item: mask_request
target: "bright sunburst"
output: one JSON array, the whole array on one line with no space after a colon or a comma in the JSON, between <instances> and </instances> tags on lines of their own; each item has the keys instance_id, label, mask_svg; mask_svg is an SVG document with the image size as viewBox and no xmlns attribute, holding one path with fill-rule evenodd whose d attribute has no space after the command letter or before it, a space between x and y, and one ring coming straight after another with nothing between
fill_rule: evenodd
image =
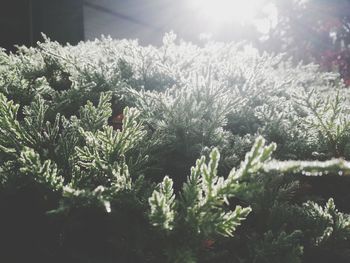
<instances>
[{"instance_id":1,"label":"bright sunburst","mask_svg":"<svg viewBox=\"0 0 350 263\"><path fill-rule=\"evenodd\" d=\"M244 23L252 21L261 7L261 5L264 0L190 0L195 11L198 12L198 15L204 16L213 21L220 22L237 22Z\"/></svg>"}]
</instances>

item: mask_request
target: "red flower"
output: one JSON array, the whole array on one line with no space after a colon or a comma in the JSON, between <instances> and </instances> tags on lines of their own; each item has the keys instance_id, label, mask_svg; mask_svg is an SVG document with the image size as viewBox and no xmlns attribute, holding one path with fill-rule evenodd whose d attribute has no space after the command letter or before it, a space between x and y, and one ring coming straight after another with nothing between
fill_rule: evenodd
<instances>
[{"instance_id":1,"label":"red flower","mask_svg":"<svg viewBox=\"0 0 350 263\"><path fill-rule=\"evenodd\" d=\"M350 86L350 79L344 79L344 81L346 86Z\"/></svg>"},{"instance_id":2,"label":"red flower","mask_svg":"<svg viewBox=\"0 0 350 263\"><path fill-rule=\"evenodd\" d=\"M211 239L206 239L208 240L204 240L202 246L206 249L212 249L215 242L215 241Z\"/></svg>"},{"instance_id":3,"label":"red flower","mask_svg":"<svg viewBox=\"0 0 350 263\"><path fill-rule=\"evenodd\" d=\"M112 117L112 125L114 130L122 130L123 121L124 115L122 114L118 114Z\"/></svg>"}]
</instances>

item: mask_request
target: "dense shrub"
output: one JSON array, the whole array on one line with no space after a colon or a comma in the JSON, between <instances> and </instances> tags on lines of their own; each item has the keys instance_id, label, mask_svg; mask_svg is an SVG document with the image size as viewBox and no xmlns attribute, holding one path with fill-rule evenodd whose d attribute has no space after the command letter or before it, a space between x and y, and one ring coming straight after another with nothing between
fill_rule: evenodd
<instances>
[{"instance_id":1,"label":"dense shrub","mask_svg":"<svg viewBox=\"0 0 350 263\"><path fill-rule=\"evenodd\" d=\"M350 164L343 160L350 158L349 92L337 75L320 72L317 65L293 65L291 60L281 55L260 54L253 48L238 44L208 43L202 47L178 41L173 33L165 35L162 47L142 47L135 41L104 39L64 47L47 39L35 48L20 47L16 54L0 53L0 223L1 257L4 262L271 262L350 262L350 248L349 184Z\"/></svg>"}]
</instances>

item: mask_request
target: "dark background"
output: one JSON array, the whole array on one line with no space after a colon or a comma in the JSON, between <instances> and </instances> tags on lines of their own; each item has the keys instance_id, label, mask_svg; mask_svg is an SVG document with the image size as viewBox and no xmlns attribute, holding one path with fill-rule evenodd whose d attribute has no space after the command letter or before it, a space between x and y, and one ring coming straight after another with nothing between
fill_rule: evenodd
<instances>
[{"instance_id":1,"label":"dark background","mask_svg":"<svg viewBox=\"0 0 350 263\"><path fill-rule=\"evenodd\" d=\"M159 16L159 9L163 15L170 7L167 2L172 2L165 0L158 1L128 0L91 0L87 1L81 0L1 0L0 15L0 46L11 51L15 50L14 45L35 45L36 42L42 40L42 32L52 39L64 44L68 42L72 44L75 44L82 40L91 40L102 35L110 35L115 38L138 38L145 44L152 44L161 41L161 37L165 32L172 28L164 29L161 24L165 21L155 21ZM163 17L172 19L168 14Z\"/></svg>"},{"instance_id":2,"label":"dark background","mask_svg":"<svg viewBox=\"0 0 350 263\"><path fill-rule=\"evenodd\" d=\"M43 32L53 39L63 43L69 42L74 44L84 39L83 10L83 0L24 0L1 0L2 4L0 10L0 46L8 50L15 50L14 45L34 45L38 40L42 40L41 33Z\"/></svg>"}]
</instances>

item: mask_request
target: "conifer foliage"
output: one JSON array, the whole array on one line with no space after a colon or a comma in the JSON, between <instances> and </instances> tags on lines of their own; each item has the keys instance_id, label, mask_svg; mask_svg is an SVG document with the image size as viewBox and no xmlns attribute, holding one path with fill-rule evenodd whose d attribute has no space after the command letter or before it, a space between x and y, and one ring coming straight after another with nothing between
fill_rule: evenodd
<instances>
[{"instance_id":1,"label":"conifer foliage","mask_svg":"<svg viewBox=\"0 0 350 263\"><path fill-rule=\"evenodd\" d=\"M201 47L177 40L173 32L165 35L162 47L142 47L135 41L104 39L81 43L76 46L62 46L47 39L35 48L20 47L16 54L0 53L0 228L1 262L182 262L245 262L249 263L278 262L350 262L350 220L348 204L350 197L348 193L350 168L349 97L348 91L339 76L319 71L316 65L292 65L291 60L281 55L260 54L255 49L238 44L208 43Z\"/></svg>"}]
</instances>

